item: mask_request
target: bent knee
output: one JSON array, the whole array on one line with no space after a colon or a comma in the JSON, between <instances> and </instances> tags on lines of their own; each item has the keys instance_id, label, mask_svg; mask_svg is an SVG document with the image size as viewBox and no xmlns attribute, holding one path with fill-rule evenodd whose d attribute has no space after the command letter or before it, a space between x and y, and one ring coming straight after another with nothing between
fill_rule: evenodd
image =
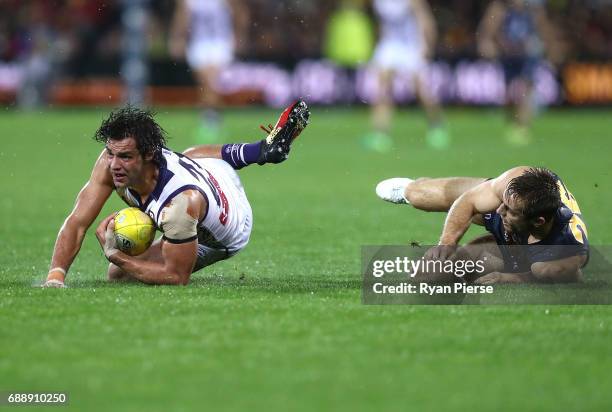
<instances>
[{"instance_id":1,"label":"bent knee","mask_svg":"<svg viewBox=\"0 0 612 412\"><path fill-rule=\"evenodd\" d=\"M182 154L188 157L191 157L196 154L197 147L190 147L188 148L182 152Z\"/></svg>"}]
</instances>

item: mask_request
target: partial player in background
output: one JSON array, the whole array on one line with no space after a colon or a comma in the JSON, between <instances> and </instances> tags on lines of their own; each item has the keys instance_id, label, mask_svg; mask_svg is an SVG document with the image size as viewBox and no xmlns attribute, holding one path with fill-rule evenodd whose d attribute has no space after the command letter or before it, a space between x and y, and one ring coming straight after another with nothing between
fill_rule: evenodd
<instances>
[{"instance_id":1,"label":"partial player in background","mask_svg":"<svg viewBox=\"0 0 612 412\"><path fill-rule=\"evenodd\" d=\"M367 63L371 58L375 40L373 23L366 9L367 0L341 0L327 21L324 40L324 56L331 61L338 67L343 69L346 79L341 78L336 81L346 81L352 87L345 87L344 102L351 103L355 101L357 71L359 67Z\"/></svg>"},{"instance_id":2,"label":"partial player in background","mask_svg":"<svg viewBox=\"0 0 612 412\"><path fill-rule=\"evenodd\" d=\"M546 11L541 1L515 0L496 0L490 3L480 24L477 35L479 53L486 58L498 59L503 67L507 90L506 98L511 125L506 138L511 144L520 145L528 144L530 140L529 127L536 105L534 93L534 77L537 66L544 60L546 52L550 61L558 63L562 56L562 52L551 25L546 15Z\"/></svg>"},{"instance_id":3,"label":"partial player in background","mask_svg":"<svg viewBox=\"0 0 612 412\"><path fill-rule=\"evenodd\" d=\"M251 144L203 145L188 149L183 154L166 149L166 134L154 119L152 113L128 106L111 113L95 134L95 139L105 145L93 168L90 178L78 195L73 210L66 219L58 234L45 287L63 287L66 274L78 253L88 229L97 217L113 191L130 206L136 207L151 217L164 237L153 243L142 255L132 256L119 250L114 231L114 213L103 220L96 229L96 235L110 264L108 271L109 280L136 280L150 284L187 284L192 273L221 260L227 259L239 252L249 241L252 225L252 210L241 182L235 170L253 164L280 163L287 158L291 144L308 123L309 111L305 103L300 101L288 107L270 130L266 139Z\"/></svg>"},{"instance_id":4,"label":"partial player in background","mask_svg":"<svg viewBox=\"0 0 612 412\"><path fill-rule=\"evenodd\" d=\"M490 234L472 241L471 245L479 245L489 253L495 253L501 264L494 273L489 273L477 279L476 283L572 282L580 280L582 268L588 260L587 228L576 200L560 178L548 169L542 168L515 167L492 179L467 177L433 178L422 178L414 180L407 178L395 178L384 180L377 185L376 192L381 199L398 204L408 204L425 211L449 211L437 246L429 250L425 257L436 260L451 259L459 253L458 244L472 223L484 226Z\"/></svg>"},{"instance_id":5,"label":"partial player in background","mask_svg":"<svg viewBox=\"0 0 612 412\"><path fill-rule=\"evenodd\" d=\"M449 135L443 124L440 107L436 98L427 88L424 77L429 59L434 55L437 35L435 21L428 3L424 0L373 0L374 11L379 21L379 38L372 61L373 66L377 69L379 78L379 93L372 107L372 117L374 132L366 136L365 142L368 147L384 152L391 148L392 141L389 135L394 106L392 87L396 74L405 72L409 75L418 100L426 111L429 127L427 135L427 143L434 148L443 149L449 145Z\"/></svg>"},{"instance_id":6,"label":"partial player in background","mask_svg":"<svg viewBox=\"0 0 612 412\"><path fill-rule=\"evenodd\" d=\"M192 70L198 85L202 109L202 121L196 137L199 143L212 143L220 140L221 118L220 111L222 100L217 88L218 79L221 71L233 61L237 41L242 37L240 28L244 26L245 9L235 0L177 0L171 30L169 47L171 56L176 59L185 58Z\"/></svg>"}]
</instances>

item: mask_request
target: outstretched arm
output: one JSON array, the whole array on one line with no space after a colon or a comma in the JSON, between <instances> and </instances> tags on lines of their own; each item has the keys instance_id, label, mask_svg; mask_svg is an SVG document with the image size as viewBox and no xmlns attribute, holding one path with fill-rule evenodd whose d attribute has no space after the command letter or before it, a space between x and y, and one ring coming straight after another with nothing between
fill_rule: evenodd
<instances>
[{"instance_id":1,"label":"outstretched arm","mask_svg":"<svg viewBox=\"0 0 612 412\"><path fill-rule=\"evenodd\" d=\"M456 245L468 229L473 219L476 215L487 213L494 211L501 205L504 192L509 182L514 178L522 174L527 168L522 166L508 170L495 179L486 181L465 192L455 201L449 210L439 242L440 245Z\"/></svg>"},{"instance_id":2,"label":"outstretched arm","mask_svg":"<svg viewBox=\"0 0 612 412\"><path fill-rule=\"evenodd\" d=\"M581 280L582 274L581 268L585 263L587 258L586 255L577 255L551 261L537 262L532 264L529 272L519 273L511 273L493 272L476 279L475 283L484 285L488 285L504 283L566 283L577 282Z\"/></svg>"},{"instance_id":3,"label":"outstretched arm","mask_svg":"<svg viewBox=\"0 0 612 412\"><path fill-rule=\"evenodd\" d=\"M460 240L467 230L472 222L474 216L497 209L502 202L495 190L494 181L486 181L467 191L458 198L451 207L446 218L442 233L439 242L440 245L457 245Z\"/></svg>"},{"instance_id":4,"label":"outstretched arm","mask_svg":"<svg viewBox=\"0 0 612 412\"><path fill-rule=\"evenodd\" d=\"M104 156L102 152L95 165L92 174L89 180L81 190L77 197L75 205L72 211L66 219L59 232L55 245L50 268L45 286L63 286L66 274L80 249L86 232L100 212L104 204L112 192L113 188L112 180L109 174Z\"/></svg>"},{"instance_id":5,"label":"outstretched arm","mask_svg":"<svg viewBox=\"0 0 612 412\"><path fill-rule=\"evenodd\" d=\"M537 282L551 283L568 282L575 282L580 281L582 273L581 274L581 269L585 264L587 259L586 255L581 254L579 255L571 256L564 258L551 261L538 262L531 264L531 273Z\"/></svg>"}]
</instances>

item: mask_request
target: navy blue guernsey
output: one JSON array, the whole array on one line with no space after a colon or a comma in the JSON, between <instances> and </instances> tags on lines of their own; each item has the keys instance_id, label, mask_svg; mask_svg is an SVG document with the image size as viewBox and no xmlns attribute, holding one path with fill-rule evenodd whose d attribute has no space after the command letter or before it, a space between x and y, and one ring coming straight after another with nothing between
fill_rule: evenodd
<instances>
[{"instance_id":1,"label":"navy blue guernsey","mask_svg":"<svg viewBox=\"0 0 612 412\"><path fill-rule=\"evenodd\" d=\"M502 47L506 55L520 57L532 57L540 52L541 46L537 27L530 11L528 10L518 10L509 8L506 13L502 23L501 30L502 34L501 39Z\"/></svg>"},{"instance_id":2,"label":"navy blue guernsey","mask_svg":"<svg viewBox=\"0 0 612 412\"><path fill-rule=\"evenodd\" d=\"M548 236L536 243L527 244L527 239L522 239L509 235L504 229L501 216L495 212L489 213L484 215L485 228L494 236L503 256L505 265L505 271L512 272L525 272L529 271L533 263L551 261L577 255L588 255L589 249L586 226L582 218L580 210L576 201L559 178L558 184L562 202L562 206L558 208L553 218L554 222Z\"/></svg>"}]
</instances>

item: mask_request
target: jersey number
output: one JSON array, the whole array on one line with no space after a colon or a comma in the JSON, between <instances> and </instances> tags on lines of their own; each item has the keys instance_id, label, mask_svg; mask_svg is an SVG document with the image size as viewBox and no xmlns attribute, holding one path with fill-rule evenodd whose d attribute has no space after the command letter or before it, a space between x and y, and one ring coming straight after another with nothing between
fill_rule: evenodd
<instances>
[{"instance_id":1,"label":"jersey number","mask_svg":"<svg viewBox=\"0 0 612 412\"><path fill-rule=\"evenodd\" d=\"M217 205L221 210L219 217L220 223L225 226L227 222L229 214L229 203L225 194L221 188L217 180L208 171L203 169L196 163L188 157L183 156L178 159L179 164L187 170L194 178L208 185ZM207 176L202 172L206 172Z\"/></svg>"},{"instance_id":2,"label":"jersey number","mask_svg":"<svg viewBox=\"0 0 612 412\"><path fill-rule=\"evenodd\" d=\"M572 193L568 191L564 184L559 181L558 186L561 197L562 203L572 211L573 215L569 223L570 230L577 241L584 244L584 236L587 236L586 226L583 221L581 217L581 212L579 207Z\"/></svg>"}]
</instances>

